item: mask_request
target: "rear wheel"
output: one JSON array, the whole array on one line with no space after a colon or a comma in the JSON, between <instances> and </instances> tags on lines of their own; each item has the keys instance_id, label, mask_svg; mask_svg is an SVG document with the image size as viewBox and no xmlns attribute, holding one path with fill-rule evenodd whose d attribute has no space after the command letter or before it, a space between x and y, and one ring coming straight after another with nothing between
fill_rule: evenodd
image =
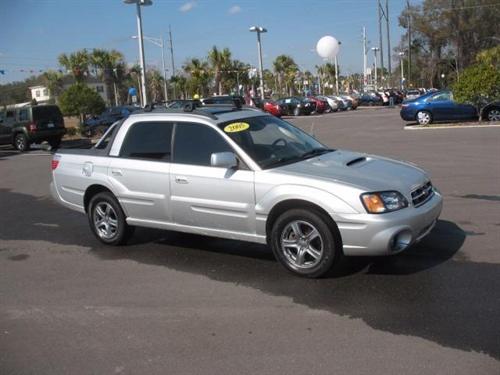
<instances>
[{"instance_id":1,"label":"rear wheel","mask_svg":"<svg viewBox=\"0 0 500 375\"><path fill-rule=\"evenodd\" d=\"M24 152L28 150L30 145L28 139L26 135L22 133L17 133L14 137L14 139L13 144L16 149L21 152Z\"/></svg>"},{"instance_id":2,"label":"rear wheel","mask_svg":"<svg viewBox=\"0 0 500 375\"><path fill-rule=\"evenodd\" d=\"M419 125L427 125L431 123L432 123L432 114L426 111L418 111L416 115L416 119Z\"/></svg>"},{"instance_id":3,"label":"rear wheel","mask_svg":"<svg viewBox=\"0 0 500 375\"><path fill-rule=\"evenodd\" d=\"M90 201L88 210L88 217L90 226L95 236L102 242L109 245L121 245L125 243L133 233L134 227L129 226L126 222L126 217L119 203L112 193L107 192L103 192L95 195Z\"/></svg>"},{"instance_id":4,"label":"rear wheel","mask_svg":"<svg viewBox=\"0 0 500 375\"><path fill-rule=\"evenodd\" d=\"M322 276L331 271L333 266L339 263L342 256L341 246L335 235L322 214L313 210L299 209L292 209L279 216L273 225L271 233L271 244L274 255L285 268L298 275L313 278L317 278Z\"/></svg>"},{"instance_id":5,"label":"rear wheel","mask_svg":"<svg viewBox=\"0 0 500 375\"><path fill-rule=\"evenodd\" d=\"M494 107L489 109L485 117L488 121L500 121L500 107Z\"/></svg>"}]
</instances>

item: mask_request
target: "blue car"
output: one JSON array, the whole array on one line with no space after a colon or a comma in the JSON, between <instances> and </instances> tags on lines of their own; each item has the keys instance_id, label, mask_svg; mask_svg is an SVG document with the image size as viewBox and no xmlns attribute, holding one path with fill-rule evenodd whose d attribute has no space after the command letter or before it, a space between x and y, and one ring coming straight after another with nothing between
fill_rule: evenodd
<instances>
[{"instance_id":1,"label":"blue car","mask_svg":"<svg viewBox=\"0 0 500 375\"><path fill-rule=\"evenodd\" d=\"M444 90L425 94L413 100L403 102L400 114L403 120L408 121L416 121L421 125L427 125L435 121L453 121L466 120L478 118L477 108L469 104L462 104L455 102L451 91Z\"/></svg>"}]
</instances>

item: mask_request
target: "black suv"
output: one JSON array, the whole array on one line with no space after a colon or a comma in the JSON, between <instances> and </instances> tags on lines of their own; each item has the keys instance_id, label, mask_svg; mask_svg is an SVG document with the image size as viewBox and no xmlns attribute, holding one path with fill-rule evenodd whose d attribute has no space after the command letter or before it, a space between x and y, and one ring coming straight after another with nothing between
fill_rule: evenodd
<instances>
[{"instance_id":1,"label":"black suv","mask_svg":"<svg viewBox=\"0 0 500 375\"><path fill-rule=\"evenodd\" d=\"M57 105L36 105L28 104L21 106L9 106L0 110L0 144L12 144L18 151L27 151L32 143L41 143L47 140L52 148L58 148L62 138L66 131L62 114Z\"/></svg>"}]
</instances>

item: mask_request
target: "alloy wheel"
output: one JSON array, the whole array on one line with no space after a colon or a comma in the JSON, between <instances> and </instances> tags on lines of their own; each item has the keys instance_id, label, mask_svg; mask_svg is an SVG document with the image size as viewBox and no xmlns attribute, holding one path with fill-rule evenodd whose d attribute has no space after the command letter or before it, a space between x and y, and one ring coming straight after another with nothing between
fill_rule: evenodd
<instances>
[{"instance_id":1,"label":"alloy wheel","mask_svg":"<svg viewBox=\"0 0 500 375\"><path fill-rule=\"evenodd\" d=\"M497 108L493 109L488 112L488 116L487 116L489 121L500 121L500 109L495 109Z\"/></svg>"},{"instance_id":2,"label":"alloy wheel","mask_svg":"<svg viewBox=\"0 0 500 375\"><path fill-rule=\"evenodd\" d=\"M318 230L311 223L300 220L295 220L286 225L282 232L280 243L282 252L289 263L296 268L306 269L315 267L322 259L324 245L323 240Z\"/></svg>"},{"instance_id":3,"label":"alloy wheel","mask_svg":"<svg viewBox=\"0 0 500 375\"><path fill-rule=\"evenodd\" d=\"M117 215L115 211L111 205L107 202L100 202L95 206L93 216L93 220L95 228L97 233L101 238L109 240L116 236L118 229L118 222Z\"/></svg>"},{"instance_id":4,"label":"alloy wheel","mask_svg":"<svg viewBox=\"0 0 500 375\"><path fill-rule=\"evenodd\" d=\"M418 112L417 115L417 119L419 124L424 125L426 125L430 123L431 121L431 117L429 113L427 112Z\"/></svg>"},{"instance_id":5,"label":"alloy wheel","mask_svg":"<svg viewBox=\"0 0 500 375\"><path fill-rule=\"evenodd\" d=\"M15 145L17 150L23 151L25 148L25 140L23 136L21 135L17 135L15 139Z\"/></svg>"}]
</instances>

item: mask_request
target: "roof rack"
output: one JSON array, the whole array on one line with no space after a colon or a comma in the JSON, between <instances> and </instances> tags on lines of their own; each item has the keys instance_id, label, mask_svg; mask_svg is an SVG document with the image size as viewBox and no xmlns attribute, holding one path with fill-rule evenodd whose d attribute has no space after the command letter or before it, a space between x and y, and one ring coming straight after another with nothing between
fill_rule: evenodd
<instances>
[{"instance_id":1,"label":"roof rack","mask_svg":"<svg viewBox=\"0 0 500 375\"><path fill-rule=\"evenodd\" d=\"M230 104L209 104L201 106L196 106L192 103L186 103L184 107L182 108L171 109L164 106L164 103L155 103L155 102L148 104L141 110L134 112L134 114L147 113L190 113L210 118L214 120L218 120L217 114L229 113L235 111L246 110L247 108L241 106L240 102L236 100L234 105Z\"/></svg>"}]
</instances>

